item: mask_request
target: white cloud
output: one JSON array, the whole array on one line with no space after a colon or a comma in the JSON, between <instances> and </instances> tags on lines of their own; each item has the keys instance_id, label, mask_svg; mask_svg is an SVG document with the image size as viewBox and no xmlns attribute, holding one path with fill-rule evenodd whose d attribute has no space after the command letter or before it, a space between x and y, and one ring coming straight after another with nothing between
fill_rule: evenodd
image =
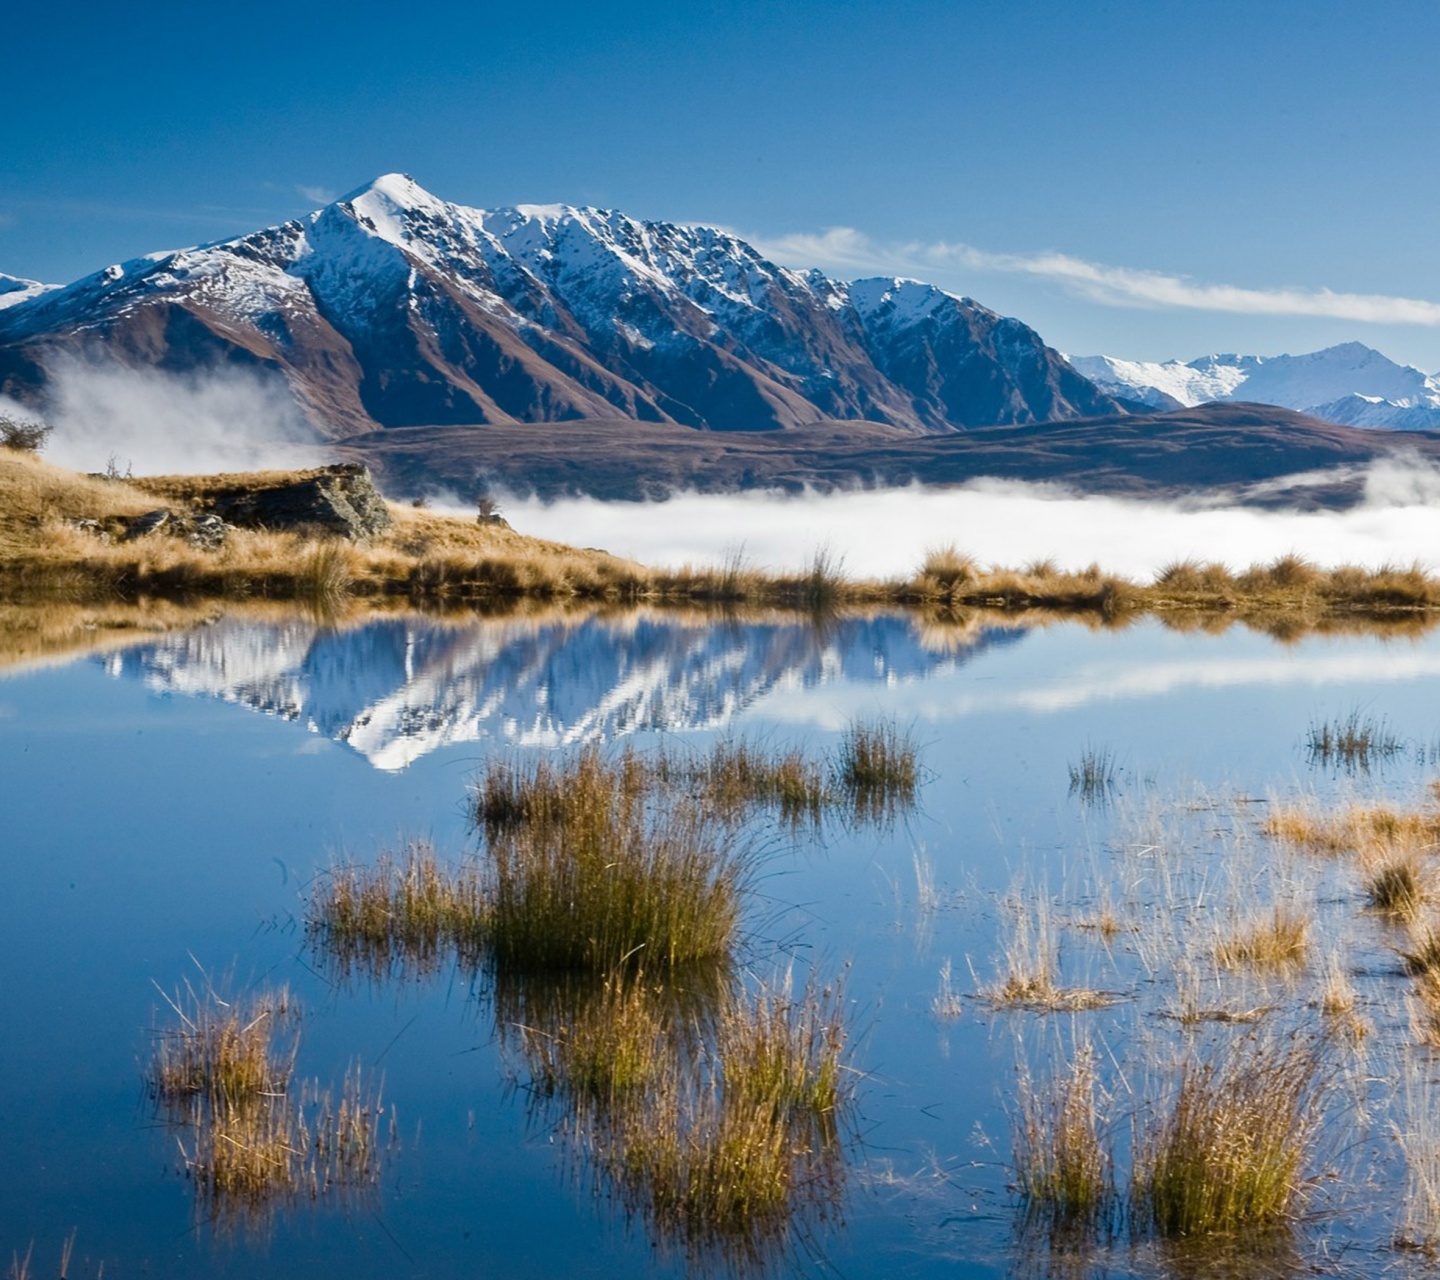
<instances>
[{"instance_id":1,"label":"white cloud","mask_svg":"<svg viewBox=\"0 0 1440 1280\"><path fill-rule=\"evenodd\" d=\"M1171 561L1194 558L1242 567L1297 551L1321 565L1409 563L1420 556L1433 564L1440 541L1440 471L1416 459L1379 461L1365 472L1363 501L1346 511L1265 510L1228 504L1220 497L1184 504L1074 493L1058 485L981 479L956 488L911 487L797 496L762 490L730 495L678 494L660 503L609 503L586 497L548 503L511 498L502 504L511 523L523 532L576 545L601 547L652 565L719 564L742 542L747 562L778 570L801 571L822 546L853 576L884 578L913 572L931 546L952 543L984 563L1011 566L1053 557L1070 569L1096 562L1109 571L1144 579Z\"/></svg>"},{"instance_id":2,"label":"white cloud","mask_svg":"<svg viewBox=\"0 0 1440 1280\"><path fill-rule=\"evenodd\" d=\"M314 464L314 433L304 420L283 378L254 371L225 369L180 374L58 357L49 363L50 384L44 414L55 430L45 446L45 457L78 470L99 471L111 465L140 474L222 471Z\"/></svg>"},{"instance_id":3,"label":"white cloud","mask_svg":"<svg viewBox=\"0 0 1440 1280\"><path fill-rule=\"evenodd\" d=\"M318 185L296 184L295 189L305 200L317 205L326 205L335 201L338 197L338 193L329 188Z\"/></svg>"},{"instance_id":4,"label":"white cloud","mask_svg":"<svg viewBox=\"0 0 1440 1280\"><path fill-rule=\"evenodd\" d=\"M881 244L854 228L834 227L819 233L798 233L775 238L753 237L751 241L773 260L792 264L905 275L956 266L976 271L1027 276L1059 284L1071 292L1103 305L1269 316L1299 316L1364 322L1431 326L1440 325L1440 303L1420 299L1297 288L1260 289L1224 284L1208 284L1156 271L1094 263L1065 253L1012 254L994 253L956 242Z\"/></svg>"}]
</instances>

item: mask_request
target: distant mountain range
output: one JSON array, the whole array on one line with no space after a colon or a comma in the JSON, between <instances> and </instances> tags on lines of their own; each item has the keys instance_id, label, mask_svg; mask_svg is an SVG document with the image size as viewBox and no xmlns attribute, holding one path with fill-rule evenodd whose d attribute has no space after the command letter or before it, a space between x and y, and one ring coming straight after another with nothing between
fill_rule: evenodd
<instances>
[{"instance_id":1,"label":"distant mountain range","mask_svg":"<svg viewBox=\"0 0 1440 1280\"><path fill-rule=\"evenodd\" d=\"M1359 342L1349 342L1308 354L1266 357L1229 354L1211 355L1185 363L1175 360L1162 363L1130 361L1104 356L1070 356L1071 365L1109 393L1162 410L1186 408L1213 401L1249 401L1286 407L1335 424L1413 431L1440 430L1440 377L1395 362Z\"/></svg>"},{"instance_id":2,"label":"distant mountain range","mask_svg":"<svg viewBox=\"0 0 1440 1280\"><path fill-rule=\"evenodd\" d=\"M332 439L375 429L619 419L724 431L784 429L827 420L869 420L916 434L1091 417L1125 408L1078 373L1028 326L928 284L894 278L844 282L776 265L737 237L714 228L639 221L619 212L559 205L477 210L448 203L393 173L301 219L229 241L117 264L62 289L6 277L0 284L0 393L42 404L49 368L62 353L175 370L239 364L282 373L319 433Z\"/></svg>"},{"instance_id":3,"label":"distant mountain range","mask_svg":"<svg viewBox=\"0 0 1440 1280\"><path fill-rule=\"evenodd\" d=\"M75 361L182 372L232 368L266 371L287 384L316 433L340 455L368 460L393 489L469 492L494 484L525 491L648 497L675 487L720 489L954 482L984 474L1047 480L1114 492L1167 494L1225 485L1237 491L1318 465L1356 468L1399 447L1429 455L1440 438L1440 381L1355 342L1300 356L1211 355L1188 363L1061 355L1028 326L930 284L886 277L846 282L776 264L739 238L718 228L642 221L614 211L553 205L477 210L445 202L394 173L297 220L235 239L116 264L65 287L0 275L0 392L44 412L53 377ZM1354 501L1353 482L1315 501ZM1372 429L1436 431L1432 441Z\"/></svg>"}]
</instances>

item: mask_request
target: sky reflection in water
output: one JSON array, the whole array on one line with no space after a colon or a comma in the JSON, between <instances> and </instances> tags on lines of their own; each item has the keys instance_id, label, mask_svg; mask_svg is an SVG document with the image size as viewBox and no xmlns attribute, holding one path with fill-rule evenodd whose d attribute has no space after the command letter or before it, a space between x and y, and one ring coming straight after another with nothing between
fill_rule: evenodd
<instances>
[{"instance_id":1,"label":"sky reflection in water","mask_svg":"<svg viewBox=\"0 0 1440 1280\"><path fill-rule=\"evenodd\" d=\"M351 1274L679 1274L684 1259L653 1254L642 1227L591 1194L514 1088L487 998L456 975L389 987L332 987L316 972L299 924L310 879L335 856L361 859L420 835L454 855L472 846L463 807L466 782L485 755L625 738L642 749L670 736L688 744L738 732L828 749L851 715L884 713L915 727L929 776L918 813L889 833L835 826L818 845L791 852L773 841L749 927L752 965L848 963L862 1081L844 1222L817 1225L786 1265L856 1274L1004 1274L1012 1266L1005 1110L1015 1024L970 1003L955 1024L932 1017L938 968L948 958L966 992L993 970L1000 896L1019 874L1075 886L1157 798L1297 788L1338 795L1358 783L1307 769L1301 742L1311 721L1362 707L1423 748L1440 732L1440 640L1309 639L1287 647L1255 634L1181 635L1148 623L1113 634L1063 626L1032 632L981 628L949 643L905 617L719 626L645 613L631 618L453 624L394 617L343 630L239 618L0 681L0 737L7 819L0 1015L15 1029L0 1060L13 1162L0 1190L0 1251L35 1246L43 1263L77 1229L76 1274L129 1275L144 1261L152 1275ZM200 971L237 983L289 981L305 1007L301 1072L336 1081L354 1059L383 1070L403 1141L386 1163L378 1204L286 1212L261 1240L217 1240L192 1218L190 1193L168 1141L151 1127L138 1085L166 990ZM1110 747L1119 767L1110 808L1087 807L1068 794L1067 767L1091 743ZM1404 794L1427 775L1412 752L1364 784ZM929 862L937 884L926 908L915 879L915 858Z\"/></svg>"}]
</instances>

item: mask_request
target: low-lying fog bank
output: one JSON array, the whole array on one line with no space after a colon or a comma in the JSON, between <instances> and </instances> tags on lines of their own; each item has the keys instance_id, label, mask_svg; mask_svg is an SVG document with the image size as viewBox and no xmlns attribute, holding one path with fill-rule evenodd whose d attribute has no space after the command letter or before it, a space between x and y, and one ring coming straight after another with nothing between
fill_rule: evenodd
<instances>
[{"instance_id":1,"label":"low-lying fog bank","mask_svg":"<svg viewBox=\"0 0 1440 1280\"><path fill-rule=\"evenodd\" d=\"M796 497L764 490L728 496L682 493L664 501L634 504L578 498L550 502L512 498L503 503L506 517L521 532L581 546L597 547L656 566L713 565L742 550L746 564L776 570L803 569L822 548L851 576L885 577L910 573L930 548L951 543L984 563L1017 567L1036 559L1053 559L1060 568L1077 569L1096 561L1108 572L1146 579L1168 562L1188 558L1245 566L1295 552L1320 565L1440 564L1440 472L1422 462L1375 464L1365 477L1365 501L1350 510L1310 512L1264 510L1195 500L1181 504L1073 494L1057 486L981 480L955 489L903 488Z\"/></svg>"}]
</instances>

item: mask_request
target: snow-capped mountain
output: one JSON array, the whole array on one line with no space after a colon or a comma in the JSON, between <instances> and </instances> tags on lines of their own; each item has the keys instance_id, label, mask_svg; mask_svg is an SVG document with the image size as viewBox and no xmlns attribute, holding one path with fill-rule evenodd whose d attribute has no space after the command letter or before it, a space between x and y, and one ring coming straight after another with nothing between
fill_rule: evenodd
<instances>
[{"instance_id":1,"label":"snow-capped mountain","mask_svg":"<svg viewBox=\"0 0 1440 1280\"><path fill-rule=\"evenodd\" d=\"M294 722L354 749L380 770L396 770L442 747L486 738L522 746L554 746L609 739L643 730L677 731L721 726L770 690L827 683L915 681L956 667L990 646L1018 641L1022 632L987 628L930 647L908 617L842 618L822 634L804 622L778 622L725 628L642 612L623 619L497 620L455 625L419 618L385 618L345 632L298 620L279 623L233 618L96 658L113 677L141 679L156 692L215 698Z\"/></svg>"},{"instance_id":2,"label":"snow-capped mountain","mask_svg":"<svg viewBox=\"0 0 1440 1280\"><path fill-rule=\"evenodd\" d=\"M0 273L0 310L15 306L60 287Z\"/></svg>"},{"instance_id":3,"label":"snow-capped mountain","mask_svg":"<svg viewBox=\"0 0 1440 1280\"><path fill-rule=\"evenodd\" d=\"M39 405L54 358L65 353L175 369L238 364L282 373L318 429L330 438L386 427L608 419L672 422L715 430L773 429L832 419L869 419L921 434L979 425L1024 424L1119 412L1122 406L1077 373L1029 327L932 286L896 278L847 283L777 265L739 238L716 228L644 222L613 211L555 205L481 211L441 201L403 175L388 175L308 216L242 238L117 264L63 288L31 289L0 312L0 391Z\"/></svg>"},{"instance_id":4,"label":"snow-capped mountain","mask_svg":"<svg viewBox=\"0 0 1440 1280\"><path fill-rule=\"evenodd\" d=\"M1128 361L1102 356L1069 358L1072 365L1103 389L1162 410L1221 400L1242 400L1290 408L1343 425L1415 430L1440 430L1440 378L1390 360L1381 353L1356 341L1297 356L1258 357L1229 354L1207 356L1187 363L1176 360L1162 363Z\"/></svg>"}]
</instances>

